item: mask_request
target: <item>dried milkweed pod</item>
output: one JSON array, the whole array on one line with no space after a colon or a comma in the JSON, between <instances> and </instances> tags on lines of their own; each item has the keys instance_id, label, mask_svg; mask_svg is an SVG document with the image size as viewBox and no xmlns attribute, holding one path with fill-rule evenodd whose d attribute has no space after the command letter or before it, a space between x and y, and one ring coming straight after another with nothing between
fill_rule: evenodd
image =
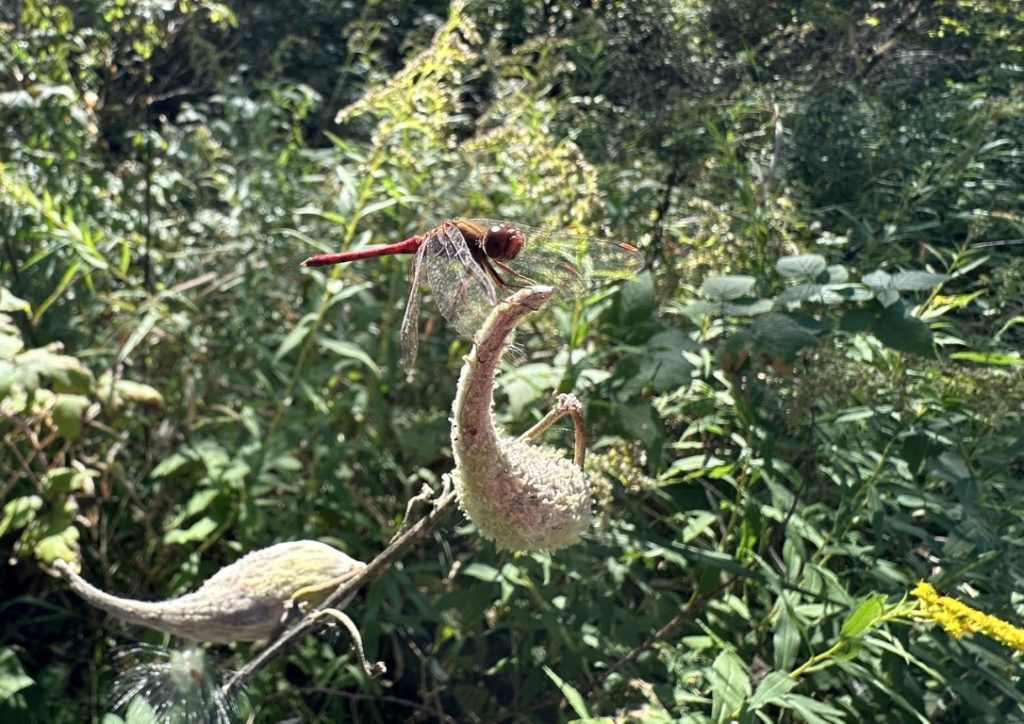
<instances>
[{"instance_id":1,"label":"dried milkweed pod","mask_svg":"<svg viewBox=\"0 0 1024 724\"><path fill-rule=\"evenodd\" d=\"M497 431L492 415L494 374L512 332L521 319L544 304L554 292L551 287L535 286L522 289L494 308L478 333L460 376L452 417L452 443L456 467L452 477L460 505L485 538L493 540L498 548L517 550L556 549L576 543L591 521L591 497L589 480L583 471L584 439L580 404L573 395L561 395L555 409L537 425L518 439ZM531 443L556 420L569 413L575 422L576 448L574 460L568 460L557 450Z\"/></svg>"},{"instance_id":2,"label":"dried milkweed pod","mask_svg":"<svg viewBox=\"0 0 1024 724\"><path fill-rule=\"evenodd\" d=\"M164 602L145 602L113 596L89 584L64 560L53 564L85 601L125 622L151 628L192 641L219 643L268 639L279 629L288 613L297 605L316 605L341 584L363 570L365 564L330 546L316 541L303 540L278 544L248 554L217 572L194 592Z\"/></svg>"}]
</instances>

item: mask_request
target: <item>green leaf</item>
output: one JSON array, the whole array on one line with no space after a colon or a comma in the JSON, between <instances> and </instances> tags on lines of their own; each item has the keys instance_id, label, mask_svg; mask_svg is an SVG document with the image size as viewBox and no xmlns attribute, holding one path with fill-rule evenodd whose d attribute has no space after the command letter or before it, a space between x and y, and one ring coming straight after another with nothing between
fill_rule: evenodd
<instances>
[{"instance_id":1,"label":"green leaf","mask_svg":"<svg viewBox=\"0 0 1024 724\"><path fill-rule=\"evenodd\" d=\"M196 460L193 454L179 451L172 454L162 460L150 473L150 477L156 479L166 477L173 474L182 468L195 464Z\"/></svg>"},{"instance_id":2,"label":"green leaf","mask_svg":"<svg viewBox=\"0 0 1024 724\"><path fill-rule=\"evenodd\" d=\"M749 293L757 282L753 276L715 276L705 279L701 287L702 292L712 300L724 301L737 299Z\"/></svg>"},{"instance_id":3,"label":"green leaf","mask_svg":"<svg viewBox=\"0 0 1024 724\"><path fill-rule=\"evenodd\" d=\"M351 342L342 340L334 340L318 337L317 342L318 346L335 354L340 357L357 361L369 368L375 376L380 377L381 371L376 362L361 348L357 345Z\"/></svg>"},{"instance_id":4,"label":"green leaf","mask_svg":"<svg viewBox=\"0 0 1024 724\"><path fill-rule=\"evenodd\" d=\"M824 257L816 254L807 254L782 257L776 263L776 269L781 276L789 278L814 278L826 270L827 263Z\"/></svg>"},{"instance_id":5,"label":"green leaf","mask_svg":"<svg viewBox=\"0 0 1024 724\"><path fill-rule=\"evenodd\" d=\"M793 613L786 604L784 598L779 598L779 611L776 617L773 635L773 662L776 669L783 671L789 671L795 662L801 643L801 636L799 627Z\"/></svg>"},{"instance_id":6,"label":"green leaf","mask_svg":"<svg viewBox=\"0 0 1024 724\"><path fill-rule=\"evenodd\" d=\"M150 407L159 408L163 407L164 400L161 393L156 389L150 385L127 380L117 380L114 384L114 389L117 395L126 400L142 405Z\"/></svg>"},{"instance_id":7,"label":"green leaf","mask_svg":"<svg viewBox=\"0 0 1024 724\"><path fill-rule=\"evenodd\" d=\"M491 566L481 563L472 563L462 569L461 574L487 582L493 582L498 580L501 576L499 570Z\"/></svg>"},{"instance_id":8,"label":"green leaf","mask_svg":"<svg viewBox=\"0 0 1024 724\"><path fill-rule=\"evenodd\" d=\"M0 358L10 358L20 352L24 347L24 340L19 336L0 333ZM0 382L0 390L4 389L2 380ZM8 366L13 367L13 365Z\"/></svg>"},{"instance_id":9,"label":"green leaf","mask_svg":"<svg viewBox=\"0 0 1024 724\"><path fill-rule=\"evenodd\" d=\"M578 690L565 682L549 667L545 665L543 669L548 676L556 685L578 717L589 720L590 716L583 697Z\"/></svg>"},{"instance_id":10,"label":"green leaf","mask_svg":"<svg viewBox=\"0 0 1024 724\"><path fill-rule=\"evenodd\" d=\"M47 348L39 348L30 350L21 354L16 357L16 364L20 367L24 366L40 376L52 380L54 391L84 394L91 392L93 385L93 375L77 358L68 355L56 354Z\"/></svg>"},{"instance_id":11,"label":"green leaf","mask_svg":"<svg viewBox=\"0 0 1024 724\"><path fill-rule=\"evenodd\" d=\"M826 324L810 317L788 313L772 312L756 318L751 326L751 331L757 349L773 357L789 363L794 362L800 350L815 345L818 341L829 329Z\"/></svg>"},{"instance_id":12,"label":"green leaf","mask_svg":"<svg viewBox=\"0 0 1024 724\"><path fill-rule=\"evenodd\" d=\"M34 680L25 673L15 652L10 647L2 647L0 651L0 702L6 702L18 692L34 684Z\"/></svg>"},{"instance_id":13,"label":"green leaf","mask_svg":"<svg viewBox=\"0 0 1024 724\"><path fill-rule=\"evenodd\" d=\"M35 541L33 551L35 558L48 566L57 560L78 560L80 532L74 522L73 515L78 509L73 503L60 508L54 508L44 517L40 519L40 527L32 532L30 538Z\"/></svg>"},{"instance_id":14,"label":"green leaf","mask_svg":"<svg viewBox=\"0 0 1024 724\"><path fill-rule=\"evenodd\" d=\"M163 543L170 545L204 541L218 528L218 522L208 517L204 517L186 529L177 529L166 532L163 537Z\"/></svg>"},{"instance_id":15,"label":"green leaf","mask_svg":"<svg viewBox=\"0 0 1024 724\"><path fill-rule=\"evenodd\" d=\"M781 698L795 687L798 682L783 671L771 671L760 683L757 689L747 703L748 710L756 710L768 704L781 704Z\"/></svg>"},{"instance_id":16,"label":"green leaf","mask_svg":"<svg viewBox=\"0 0 1024 724\"><path fill-rule=\"evenodd\" d=\"M6 287L0 286L0 312L22 312L31 316L31 305L26 301L12 294Z\"/></svg>"},{"instance_id":17,"label":"green leaf","mask_svg":"<svg viewBox=\"0 0 1024 724\"><path fill-rule=\"evenodd\" d=\"M9 501L4 505L0 519L0 537L12 531L22 529L36 519L36 513L41 510L45 503L44 499L37 495L29 495L16 498Z\"/></svg>"},{"instance_id":18,"label":"green leaf","mask_svg":"<svg viewBox=\"0 0 1024 724\"><path fill-rule=\"evenodd\" d=\"M882 594L873 594L864 599L846 618L840 632L840 637L846 639L858 637L873 625L883 613L886 596Z\"/></svg>"},{"instance_id":19,"label":"green leaf","mask_svg":"<svg viewBox=\"0 0 1024 724\"><path fill-rule=\"evenodd\" d=\"M1024 357L1017 353L990 353L970 351L952 353L949 358L994 366L1017 366L1024 365Z\"/></svg>"},{"instance_id":20,"label":"green leaf","mask_svg":"<svg viewBox=\"0 0 1024 724\"><path fill-rule=\"evenodd\" d=\"M91 403L88 397L71 394L57 394L52 413L54 421L62 436L69 440L77 440L81 435L84 415Z\"/></svg>"},{"instance_id":21,"label":"green leaf","mask_svg":"<svg viewBox=\"0 0 1024 724\"><path fill-rule=\"evenodd\" d=\"M915 354L925 357L935 357L932 332L926 323L914 317L909 316L901 306L894 305L886 308L876 318L871 329L872 333L884 344L892 349Z\"/></svg>"},{"instance_id":22,"label":"green leaf","mask_svg":"<svg viewBox=\"0 0 1024 724\"><path fill-rule=\"evenodd\" d=\"M949 275L932 273L921 271L908 271L894 274L891 279L892 288L903 291L921 291L931 289L949 280Z\"/></svg>"},{"instance_id":23,"label":"green leaf","mask_svg":"<svg viewBox=\"0 0 1024 724\"><path fill-rule=\"evenodd\" d=\"M737 654L729 650L723 650L716 658L712 665L709 678L712 695L712 719L717 722L730 721L751 694L751 681L743 662Z\"/></svg>"},{"instance_id":24,"label":"green leaf","mask_svg":"<svg viewBox=\"0 0 1024 724\"><path fill-rule=\"evenodd\" d=\"M315 324L316 315L311 313L304 316L294 328L283 339L274 355L274 361L279 362L291 351L301 343L310 332L311 327Z\"/></svg>"}]
</instances>

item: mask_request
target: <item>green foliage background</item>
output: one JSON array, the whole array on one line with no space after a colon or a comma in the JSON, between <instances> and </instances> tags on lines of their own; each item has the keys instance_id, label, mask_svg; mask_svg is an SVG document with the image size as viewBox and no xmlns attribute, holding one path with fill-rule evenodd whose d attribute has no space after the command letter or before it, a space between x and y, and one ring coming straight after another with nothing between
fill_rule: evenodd
<instances>
[{"instance_id":1,"label":"green foliage background","mask_svg":"<svg viewBox=\"0 0 1024 724\"><path fill-rule=\"evenodd\" d=\"M508 429L523 430L545 412L555 391L576 391L586 402L598 521L584 543L555 555L499 555L459 514L351 604L371 655L388 662L387 682L366 680L340 637L310 638L251 684L248 703L257 721L556 720L593 716L712 721L1024 721L1020 664L1006 648L980 637L960 639L892 613L919 578L1012 622L1021 621L1024 340L1024 15L1016 3L648 0L583 3L395 3L20 0L0 8L0 499L0 546L10 561L0 583L0 714L28 721L82 721L105 714L118 644L161 637L108 624L38 565L81 549L86 578L120 595L159 600L188 590L243 552L288 539L319 538L367 561L389 540L411 495L449 470L448 414L466 341L456 339L427 301L418 370L410 379L398 367L397 329L406 297L408 260L391 258L307 274L297 264L311 253L403 238L450 215L494 217L635 241L650 263L639 278L533 320L521 336L526 358L503 375L497 413ZM220 666L240 666L246 647L213 651Z\"/></svg>"}]
</instances>

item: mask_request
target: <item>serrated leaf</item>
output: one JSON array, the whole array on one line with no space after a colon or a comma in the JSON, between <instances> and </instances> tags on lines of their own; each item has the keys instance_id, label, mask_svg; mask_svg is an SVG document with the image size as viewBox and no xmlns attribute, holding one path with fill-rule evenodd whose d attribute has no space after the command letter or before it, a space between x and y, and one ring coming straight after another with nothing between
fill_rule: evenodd
<instances>
[{"instance_id":1,"label":"serrated leaf","mask_svg":"<svg viewBox=\"0 0 1024 724\"><path fill-rule=\"evenodd\" d=\"M776 262L776 269L781 276L789 278L803 277L808 278L813 278L825 271L827 267L827 263L823 256L815 254L784 256Z\"/></svg>"},{"instance_id":2,"label":"serrated leaf","mask_svg":"<svg viewBox=\"0 0 1024 724\"><path fill-rule=\"evenodd\" d=\"M882 614L884 610L885 594L874 594L864 599L846 618L840 632L840 637L847 639L859 636L876 622Z\"/></svg>"},{"instance_id":3,"label":"serrated leaf","mask_svg":"<svg viewBox=\"0 0 1024 724\"><path fill-rule=\"evenodd\" d=\"M737 276L716 276L705 279L701 287L702 292L711 299L722 301L737 299L744 296L750 292L756 283L756 279L751 276L739 275Z\"/></svg>"}]
</instances>

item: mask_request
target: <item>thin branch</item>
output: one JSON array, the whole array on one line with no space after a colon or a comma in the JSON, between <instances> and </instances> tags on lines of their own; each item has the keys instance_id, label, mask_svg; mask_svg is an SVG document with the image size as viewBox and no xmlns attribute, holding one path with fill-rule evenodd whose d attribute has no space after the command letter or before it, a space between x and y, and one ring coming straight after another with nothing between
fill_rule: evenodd
<instances>
[{"instance_id":1,"label":"thin branch","mask_svg":"<svg viewBox=\"0 0 1024 724\"><path fill-rule=\"evenodd\" d=\"M300 636L321 626L320 611L334 606L340 601L348 597L369 582L383 575L397 558L414 542L428 533L455 504L455 496L446 477L444 487L434 500L432 510L401 534L393 539L359 574L338 588L316 609L309 612L295 624L286 630L271 644L233 675L221 688L223 696L229 696L278 657Z\"/></svg>"}]
</instances>

